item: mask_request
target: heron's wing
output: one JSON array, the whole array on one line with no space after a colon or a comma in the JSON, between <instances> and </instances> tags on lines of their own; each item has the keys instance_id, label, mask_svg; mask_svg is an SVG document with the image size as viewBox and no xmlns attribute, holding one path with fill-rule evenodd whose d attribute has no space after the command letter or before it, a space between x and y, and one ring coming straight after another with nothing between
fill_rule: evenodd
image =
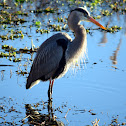
<instances>
[{"instance_id":1,"label":"heron's wing","mask_svg":"<svg viewBox=\"0 0 126 126\"><path fill-rule=\"evenodd\" d=\"M27 83L28 88L31 84L33 82L39 79L48 80L55 71L57 69L57 65L58 66L63 54L63 50L62 47L59 46L55 43L51 43L53 44L50 44L44 48L42 46L40 47L41 51L39 49L39 54L38 52L33 63L29 76L27 82Z\"/></svg>"},{"instance_id":2,"label":"heron's wing","mask_svg":"<svg viewBox=\"0 0 126 126\"><path fill-rule=\"evenodd\" d=\"M40 47L35 58L29 75L26 86L27 89L31 87L32 86L33 86L32 82L34 82L38 80L42 80L45 81L51 78L52 76L55 72L59 66L59 64L62 58L63 54L63 50L62 46L60 46L57 42L57 40L62 39L60 38L56 39L55 37L56 36L52 37L46 40ZM65 36L64 38L66 39Z\"/></svg>"}]
</instances>

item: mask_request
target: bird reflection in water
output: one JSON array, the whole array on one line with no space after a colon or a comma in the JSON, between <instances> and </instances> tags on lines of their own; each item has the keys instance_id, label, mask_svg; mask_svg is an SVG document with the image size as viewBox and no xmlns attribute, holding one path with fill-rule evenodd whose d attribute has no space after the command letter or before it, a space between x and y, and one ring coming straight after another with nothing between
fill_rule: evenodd
<instances>
[{"instance_id":1,"label":"bird reflection in water","mask_svg":"<svg viewBox=\"0 0 126 126\"><path fill-rule=\"evenodd\" d=\"M28 118L28 124L33 125L39 125L43 126L47 125L60 126L64 126L63 122L59 121L57 121L55 116L54 115L52 105L52 100L49 100L48 103L47 107L48 109L48 114L42 114L38 111L41 111L39 109L35 109L30 105L32 104L26 104L25 106L26 112L26 116L23 120L23 121Z\"/></svg>"},{"instance_id":2,"label":"bird reflection in water","mask_svg":"<svg viewBox=\"0 0 126 126\"><path fill-rule=\"evenodd\" d=\"M104 32L103 31L103 36L100 43L99 44L101 47L101 43L103 47L107 42L107 38L106 34L108 33ZM104 45L103 46L103 44L104 44Z\"/></svg>"},{"instance_id":3,"label":"bird reflection in water","mask_svg":"<svg viewBox=\"0 0 126 126\"><path fill-rule=\"evenodd\" d=\"M116 50L114 51L113 56L110 56L111 61L112 59L112 64L116 65L117 63L117 56L120 49L121 43L122 43L122 39L120 39L120 41L118 45Z\"/></svg>"}]
</instances>

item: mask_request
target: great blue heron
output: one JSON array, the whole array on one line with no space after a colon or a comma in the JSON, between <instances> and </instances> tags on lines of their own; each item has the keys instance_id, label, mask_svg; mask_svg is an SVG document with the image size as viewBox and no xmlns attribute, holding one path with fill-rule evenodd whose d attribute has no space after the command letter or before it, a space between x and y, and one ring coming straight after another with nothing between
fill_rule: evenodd
<instances>
[{"instance_id":1,"label":"great blue heron","mask_svg":"<svg viewBox=\"0 0 126 126\"><path fill-rule=\"evenodd\" d=\"M87 42L86 37L86 31L84 27L79 23L82 21L90 21L97 25L103 29L105 29L105 27L104 27L91 17L89 13L85 7L78 7L70 12L70 14L68 18L68 25L71 30L75 33L75 37L73 41L72 40L70 36L66 33L58 33L49 38L44 42L43 42L39 48L36 56L34 60L27 80L26 89L28 89L39 83L40 80L45 81L49 80L49 87L48 94L49 98L50 98L52 94L52 90L53 84L55 79L61 77L65 74L72 63L78 60L82 57L85 52Z\"/></svg>"}]
</instances>

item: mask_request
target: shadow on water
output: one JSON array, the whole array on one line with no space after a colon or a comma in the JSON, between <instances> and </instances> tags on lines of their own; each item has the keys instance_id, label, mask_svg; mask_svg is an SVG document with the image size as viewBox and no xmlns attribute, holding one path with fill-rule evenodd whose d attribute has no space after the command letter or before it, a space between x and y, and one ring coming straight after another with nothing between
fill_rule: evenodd
<instances>
[{"instance_id":1,"label":"shadow on water","mask_svg":"<svg viewBox=\"0 0 126 126\"><path fill-rule=\"evenodd\" d=\"M37 125L44 125L42 126L47 125L62 126L64 126L63 122L57 120L55 116L54 115L54 111L52 107L52 102L50 99L48 102L44 103L44 106L47 107L48 107L48 114L42 114L38 111L42 111L32 107L31 104L27 104L25 105L26 113L26 117L21 121L24 121L27 117L28 119L28 124ZM47 103L47 106L46 105Z\"/></svg>"}]
</instances>

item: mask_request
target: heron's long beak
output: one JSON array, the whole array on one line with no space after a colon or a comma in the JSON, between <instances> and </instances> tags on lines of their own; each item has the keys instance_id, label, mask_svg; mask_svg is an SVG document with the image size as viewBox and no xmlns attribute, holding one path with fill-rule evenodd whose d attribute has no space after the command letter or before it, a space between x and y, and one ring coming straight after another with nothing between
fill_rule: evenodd
<instances>
[{"instance_id":1,"label":"heron's long beak","mask_svg":"<svg viewBox=\"0 0 126 126\"><path fill-rule=\"evenodd\" d=\"M89 21L90 21L103 29L105 30L107 29L103 26L101 24L91 17L88 17Z\"/></svg>"}]
</instances>

